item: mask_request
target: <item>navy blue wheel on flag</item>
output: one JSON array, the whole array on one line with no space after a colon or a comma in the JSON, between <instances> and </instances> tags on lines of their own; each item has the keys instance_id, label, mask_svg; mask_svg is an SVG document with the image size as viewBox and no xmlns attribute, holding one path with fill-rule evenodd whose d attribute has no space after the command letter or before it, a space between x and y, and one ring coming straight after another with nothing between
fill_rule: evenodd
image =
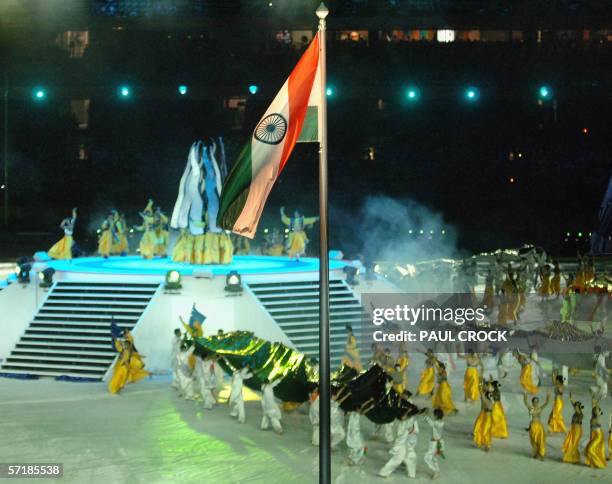
<instances>
[{"instance_id":1,"label":"navy blue wheel on flag","mask_svg":"<svg viewBox=\"0 0 612 484\"><path fill-rule=\"evenodd\" d=\"M279 144L284 139L287 129L287 121L281 114L275 113L269 115L262 119L258 126L255 128L254 137L261 142L274 145Z\"/></svg>"}]
</instances>

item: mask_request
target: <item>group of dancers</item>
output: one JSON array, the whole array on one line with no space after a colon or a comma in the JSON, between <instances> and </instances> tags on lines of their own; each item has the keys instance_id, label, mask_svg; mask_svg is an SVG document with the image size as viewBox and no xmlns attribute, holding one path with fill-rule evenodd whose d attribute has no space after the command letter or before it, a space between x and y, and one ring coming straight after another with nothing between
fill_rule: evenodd
<instances>
[{"instance_id":1,"label":"group of dancers","mask_svg":"<svg viewBox=\"0 0 612 484\"><path fill-rule=\"evenodd\" d=\"M189 337L197 337L201 332L201 324L183 323L188 332L185 336L177 327L172 342L172 386L182 398L199 402L206 409L211 409L220 402L219 396L223 383L221 363L232 371L230 394L227 401L230 416L242 424L246 422L243 382L257 376L261 381L261 400L262 416L260 426L261 430L273 429L279 435L283 434L282 410L273 390L284 380L280 374L263 376L262 371L248 366L235 367L224 357L217 355L197 355L193 344L189 344ZM392 443L389 460L380 468L379 475L386 478L404 462L409 477L416 478L416 448L420 419L431 427L431 442L423 460L431 470L433 478L440 476L439 458L443 456L444 442L442 436L444 424L444 413L438 409L419 408L412 402L409 392L403 392L401 396L404 400L401 413L394 424L387 424L384 437L388 443ZM352 396L347 384L333 384L331 396L331 447L335 452L343 441L348 449L347 464L358 465L363 463L367 449L361 431L361 417L373 407L372 399L355 406L346 413L340 405ZM313 381L309 401L309 417L312 427L312 445L319 445L319 393L317 383ZM221 330L217 337L224 337Z\"/></svg>"},{"instance_id":2,"label":"group of dancers","mask_svg":"<svg viewBox=\"0 0 612 484\"><path fill-rule=\"evenodd\" d=\"M495 439L509 438L509 428L502 400L501 383L507 376L512 356L521 367L519 381L523 394L523 401L529 416L528 433L534 459L544 460L547 451L546 434L564 433L562 462L584 465L594 468L605 468L607 464L605 436L600 419L603 414L599 402L608 396L607 383L609 372L605 367L605 358L610 354L602 350L596 357L595 368L597 385L591 388L591 413L589 438L585 446L582 440L584 405L569 393L569 397L574 413L568 430L563 417L564 397L567 380L554 370L552 377L554 399L545 430L542 419L550 400L550 392L542 403L539 396L543 373L536 350L534 346L530 354L502 351L496 357L497 379L485 378L483 356L470 349L464 354L457 353L456 357L466 362L463 384L464 401L468 403L480 402L480 409L473 426L472 439L475 447L489 452ZM454 402L445 364L431 348L425 352L425 364L418 383L416 396L431 401L426 407L418 408L408 387L409 354L405 348L400 348L396 358L389 349L373 344L369 367L376 365L385 371L388 388L395 392L400 412L394 422L380 425L376 431L391 447L389 460L380 468L379 476L388 477L403 463L410 478L416 475L416 446L421 420L432 428L430 444L424 459L434 479L440 475L439 459L444 457L443 427L446 417L459 413ZM220 356L194 357L194 347L187 344L177 328L173 344L173 385L185 399L202 401L205 408L212 408L219 400L219 391L223 377L219 364ZM360 419L372 409L375 403L372 399L360 402L349 410L340 408L351 395L350 386L337 380L331 386L331 444L334 451L344 441L348 450L348 465L361 465L367 449L361 430ZM258 375L258 370L248 366L232 367L229 361L223 359L224 366L233 370L229 402L230 416L244 424L246 418L243 394L243 382ZM262 431L271 427L279 434L283 433L281 408L274 394L274 388L283 380L280 375L272 379L262 378ZM364 371L356 338L351 327L347 326L348 334L342 364L356 375ZM314 382L309 401L309 416L312 427L312 445L319 445L319 391ZM184 324L191 336L201 336L200 320L194 325ZM608 440L608 453L612 447L612 416ZM457 367L450 353L444 353L450 365Z\"/></svg>"},{"instance_id":3,"label":"group of dancers","mask_svg":"<svg viewBox=\"0 0 612 484\"><path fill-rule=\"evenodd\" d=\"M284 208L281 208L281 221L286 226L287 233L285 238L277 227L266 233L259 251L252 251L249 239L235 235L221 229L209 230L206 221L191 222L197 226L196 233L188 228L179 228L178 236L169 255L169 220L160 207L154 207L153 201L149 200L144 210L138 213L142 224L129 228L125 218L125 214L114 209L110 210L99 229L97 249L98 254L103 257L128 255L130 251L128 235L135 231L142 232L139 244L138 251L143 259L169 256L173 262L193 264L230 264L234 255L247 255L258 252L263 255L278 256L285 254L296 260L305 255L308 241L306 230L318 221L318 217L305 217L296 210L292 218L285 214ZM74 257L75 247L73 237L78 211L74 207L71 217L66 218L59 224L65 235L47 252L52 259L69 260Z\"/></svg>"},{"instance_id":4,"label":"group of dancers","mask_svg":"<svg viewBox=\"0 0 612 484\"><path fill-rule=\"evenodd\" d=\"M494 380L490 374L488 380L483 377L484 366L480 356L469 350L466 356L456 355L465 360L467 365L464 376L464 402L475 402L480 400L480 411L473 427L473 441L475 446L489 452L493 438L506 439L509 434L507 421L501 397L501 380L507 376L506 363L499 361L505 359L505 353L498 356L497 367L499 380ZM524 404L529 413L530 421L528 429L533 458L543 460L546 454L546 432L541 421L542 414L551 400L548 392L545 401L541 402L539 397L541 376L536 349L529 355L522 354L515 350L512 354L521 366L519 382L523 391ZM564 463L581 463L580 450L582 432L583 406L581 402L574 400L571 392L569 396L574 413L569 432L566 427L563 415L564 402L563 398L566 382L561 374L553 372L554 403L547 421L547 433L561 433L566 434L562 447ZM421 374L417 394L424 396L430 395L433 408L441 410L446 414L453 414L457 412L452 399L452 392L448 384L445 366L434 354L432 350L427 350L425 366ZM607 467L605 441L600 419L603 413L599 404L601 399L607 397L607 384L603 393L598 386L591 388L591 406L590 437L584 449L584 462L588 467L599 468ZM610 432L608 440L609 452L612 447L612 415L610 421ZM607 351L597 357L599 362L607 356ZM437 372L437 386L434 382L434 372Z\"/></svg>"},{"instance_id":5,"label":"group of dancers","mask_svg":"<svg viewBox=\"0 0 612 484\"><path fill-rule=\"evenodd\" d=\"M590 434L587 443L583 443L584 405L569 392L569 401L573 409L569 431L563 416L564 396L567 383L561 374L553 371L552 380L554 395L553 404L545 426L543 419L552 396L548 391L543 403L540 398L543 373L538 362L537 350L533 348L530 354L504 352L496 356L497 380L491 374L485 379L484 355L475 353L471 348L456 357L466 362L463 384L464 402L480 404L480 409L474 422L472 436L474 446L488 452L493 446L493 440L509 438L509 428L502 400L501 383L508 375L509 358L513 357L521 367L519 382L523 392L523 401L529 416L528 434L534 459L544 460L547 453L547 434L566 434L562 446L562 462L576 464L583 463L592 468L607 467L606 442L601 420L603 413L599 402L609 395L591 388ZM446 369L448 364L456 367L450 353L439 354L428 348L415 396L408 389L409 353L401 347L396 357L390 351L375 344L367 367L380 366L386 375L387 389L395 394L396 418L392 422L379 425L376 430L379 437L390 445L388 460L380 465L379 476L388 477L404 463L408 477L416 478L417 458L416 448L420 422L431 428L429 444L423 459L433 478L440 476L440 459L445 458L444 431L447 417L457 414ZM182 398L198 402L206 409L211 409L220 403L220 394L224 384L223 367L232 373L228 403L229 415L241 424L246 422L244 382L254 377L261 382L261 430L273 429L278 434L283 434L282 409L274 391L284 378L281 373L266 374L263 370L247 365L233 366L228 359L217 353L201 353L196 350L195 339L203 337L202 327L205 317L194 308L189 323L182 321L186 332L176 329L172 341L172 386ZM346 406L346 402L353 402L352 387L339 376L331 384L331 446L336 452L343 441L347 448L347 464L360 465L364 462L367 448L361 429L361 417L368 414L376 403L373 398ZM136 382L149 374L144 368L143 358L136 349L131 332L113 326L113 345L119 353L108 386L110 393L117 393L128 383ZM364 371L352 329L348 327L349 332L342 366L357 375ZM319 394L317 381L312 381L309 403L309 418L312 425L312 445L319 445ZM596 365L602 365L609 353L603 352L597 356ZM612 417L607 444L609 453L612 446ZM224 338L221 329L214 338ZM447 364L440 360L448 358Z\"/></svg>"},{"instance_id":6,"label":"group of dancers","mask_svg":"<svg viewBox=\"0 0 612 484\"><path fill-rule=\"evenodd\" d=\"M219 403L220 392L223 387L223 371L220 365L221 358L217 355L209 356L200 355L195 352L196 346L186 339L179 328L176 328L172 344L171 362L172 372L172 387L178 391L178 395L184 399L200 402L204 409L211 409ZM267 430L271 427L279 434L283 433L281 409L274 395L274 388L281 382L282 376L271 380L264 378L261 387L261 399L262 413L261 430ZM246 416L243 392L243 381L257 375L258 371L245 366L238 368L233 368L230 362L224 359L225 366L233 369L228 403L230 416L237 419L238 423L246 423ZM224 332L220 331L218 336L222 337ZM193 331L188 330L193 337Z\"/></svg>"},{"instance_id":7,"label":"group of dancers","mask_svg":"<svg viewBox=\"0 0 612 484\"><path fill-rule=\"evenodd\" d=\"M576 314L577 300L578 295L596 290L595 282L597 277L593 256L578 254L577 265L575 273L564 273L560 266L559 261L550 259L542 255L538 257L530 254L519 259L518 264L503 263L501 255L497 256L494 262L484 275L485 279L484 295L480 305L490 312L497 307L497 324L504 325L511 323L517 324L526 305L527 296L531 291L535 291L543 303L552 298L557 299L562 298L562 305L560 313L561 322L573 322ZM473 265L464 270L466 279L469 280L470 269L476 270L475 261ZM593 320L600 305L596 305L591 312L590 319ZM472 283L467 285L473 290L475 285L476 275L474 275Z\"/></svg>"}]
</instances>

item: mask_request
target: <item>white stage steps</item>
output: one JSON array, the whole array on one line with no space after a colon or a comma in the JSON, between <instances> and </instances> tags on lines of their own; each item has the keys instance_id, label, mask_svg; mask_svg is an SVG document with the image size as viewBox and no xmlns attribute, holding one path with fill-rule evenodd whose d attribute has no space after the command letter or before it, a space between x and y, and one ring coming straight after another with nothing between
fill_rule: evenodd
<instances>
[{"instance_id":1,"label":"white stage steps","mask_svg":"<svg viewBox=\"0 0 612 484\"><path fill-rule=\"evenodd\" d=\"M309 356L318 357L319 345L319 286L318 281L298 282L249 283L248 288L284 332L297 350ZM344 352L347 334L345 327L349 323L357 334L362 325L363 319L365 314L359 300L344 280L330 280L330 348L332 368L338 366ZM366 355L362 350L362 361Z\"/></svg>"},{"instance_id":2,"label":"white stage steps","mask_svg":"<svg viewBox=\"0 0 612 484\"><path fill-rule=\"evenodd\" d=\"M43 376L63 376L102 379L116 356L112 343L110 332L110 322L113 317L119 327L133 330L159 288L159 284L145 284L78 282L63 282L59 281L51 287L42 305L15 347L0 368L0 373L25 374Z\"/></svg>"}]
</instances>

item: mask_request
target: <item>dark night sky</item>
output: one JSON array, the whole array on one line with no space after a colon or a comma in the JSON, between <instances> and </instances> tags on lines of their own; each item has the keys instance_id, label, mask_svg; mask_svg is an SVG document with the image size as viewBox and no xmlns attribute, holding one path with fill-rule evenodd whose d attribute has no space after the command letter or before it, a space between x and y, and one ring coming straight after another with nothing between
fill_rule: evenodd
<instances>
[{"instance_id":1,"label":"dark night sky","mask_svg":"<svg viewBox=\"0 0 612 484\"><path fill-rule=\"evenodd\" d=\"M329 48L329 83L335 90L329 101L330 195L333 245L351 247L352 234L360 222L360 210L368 196L382 194L396 200L414 200L443 216L446 222L458 228L461 245L476 250L530 241L557 248L565 231L589 231L596 227L596 215L609 175L610 149L611 50L608 43L579 43L555 39L542 43L458 43L447 45L425 42L350 44L334 41L333 31ZM98 217L113 206L126 211L130 220L151 196L169 213L191 141L223 134L231 162L299 57L299 51L276 44L271 31L176 31L169 28L110 30L106 27L90 30L90 45L83 59L71 59L54 43L57 31L5 32L1 44L5 53L3 67L11 75L10 129L12 229L53 231L74 204L82 208L81 238L88 239ZM279 206L316 213L317 153L315 146L298 145L271 196L263 224L276 225ZM79 131L71 118L70 99L91 98L89 129ZM234 114L223 108L224 99L237 95L247 95L247 107L241 131L231 129ZM537 88L544 83L554 88L554 101L537 104ZM477 85L481 95L478 103L466 103L461 94L467 85ZM31 89L42 82L48 90L48 98L38 104L30 98ZM405 96L407 85L418 85L422 92L418 103L407 103ZM128 101L117 99L116 90L124 82L135 92ZM189 84L191 94L185 98L175 95L178 83ZM261 87L256 96L249 96L246 88L253 82ZM88 160L77 158L81 145L87 150ZM367 159L368 148L374 149L375 159Z\"/></svg>"}]
</instances>

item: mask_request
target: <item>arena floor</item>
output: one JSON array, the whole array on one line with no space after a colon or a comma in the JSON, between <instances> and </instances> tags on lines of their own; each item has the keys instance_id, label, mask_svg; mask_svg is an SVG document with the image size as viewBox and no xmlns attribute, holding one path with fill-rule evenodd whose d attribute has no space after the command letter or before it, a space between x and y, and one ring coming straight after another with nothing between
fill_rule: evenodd
<instances>
[{"instance_id":1,"label":"arena floor","mask_svg":"<svg viewBox=\"0 0 612 484\"><path fill-rule=\"evenodd\" d=\"M0 379L0 460L4 462L55 462L64 464L64 482L85 483L289 483L317 483L318 450L310 444L311 429L306 408L283 415L284 435L261 431L258 427L261 414L257 395L249 391L247 397L247 422L242 426L229 417L227 407L222 404L210 411L200 410L196 403L181 400L170 387L168 377L158 376L127 387L119 396L109 395L104 383L76 383L47 380L27 381ZM447 459L441 462L441 483L534 484L588 482L611 482L612 466L603 470L560 463L562 435L548 437L548 454L544 463L530 458L530 445L527 433L528 417L518 385L518 368L513 368L503 384L504 400L511 434L509 440L495 440L491 452L487 453L472 448L470 431L479 409L479 405L467 405L462 402L463 361L449 376L459 414L447 419L445 434ZM375 475L387 458L387 445L374 438L374 426L363 418L362 428L368 447L366 462L358 468L346 465L346 449L343 445L333 456L333 482L337 484L384 482ZM430 434L428 426L422 423L418 447L417 482L428 482L431 476L422 459ZM591 372L584 371L570 381L569 389L586 405L585 413L591 410L587 395ZM422 358L416 355L410 366L410 378L414 385L422 366ZM404 470L399 469L385 482L396 483L405 482L407 478ZM603 403L605 414L602 420L605 428L612 406L609 399ZM566 424L571 420L571 409L566 398L564 413ZM584 435L588 436L588 418L584 418ZM426 405L426 399L420 398L415 403ZM489 364L493 373L492 359Z\"/></svg>"}]
</instances>

